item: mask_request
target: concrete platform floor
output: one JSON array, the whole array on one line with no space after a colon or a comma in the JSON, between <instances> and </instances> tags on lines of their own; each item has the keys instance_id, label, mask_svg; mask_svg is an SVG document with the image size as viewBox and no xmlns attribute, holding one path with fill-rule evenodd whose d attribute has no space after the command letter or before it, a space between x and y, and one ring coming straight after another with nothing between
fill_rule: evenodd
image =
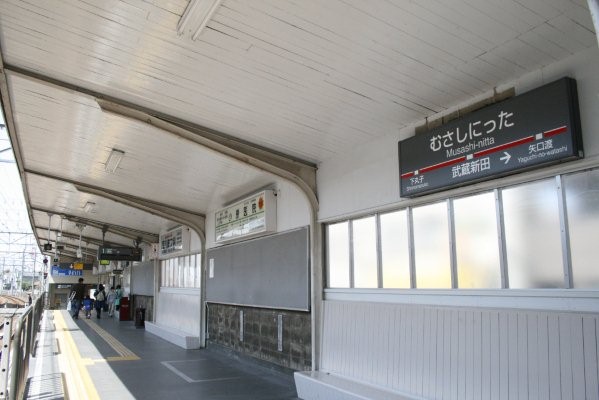
<instances>
[{"instance_id":1,"label":"concrete platform floor","mask_svg":"<svg viewBox=\"0 0 599 400\"><path fill-rule=\"evenodd\" d=\"M134 326L133 322L122 322L105 316L101 319L92 318L73 320L66 310L45 311L40 332L30 365L28 385L25 398L42 400L63 399L140 399L149 400L153 399L250 400L286 400L297 399L292 372L279 369L266 368L262 363L243 358L234 357L226 352L215 349L185 350Z\"/></svg>"}]
</instances>

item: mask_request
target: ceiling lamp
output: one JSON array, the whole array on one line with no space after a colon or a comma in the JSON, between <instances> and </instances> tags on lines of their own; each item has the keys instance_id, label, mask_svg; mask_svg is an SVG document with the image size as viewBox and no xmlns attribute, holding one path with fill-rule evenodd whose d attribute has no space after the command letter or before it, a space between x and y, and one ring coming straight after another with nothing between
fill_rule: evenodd
<instances>
[{"instance_id":1,"label":"ceiling lamp","mask_svg":"<svg viewBox=\"0 0 599 400\"><path fill-rule=\"evenodd\" d=\"M106 162L105 167L105 171L109 173L114 173L119 165L125 153L126 152L116 149L113 148Z\"/></svg>"},{"instance_id":2,"label":"ceiling lamp","mask_svg":"<svg viewBox=\"0 0 599 400\"><path fill-rule=\"evenodd\" d=\"M212 17L222 2L222 0L191 0L179 21L177 28L178 35L182 35L186 31L193 32L191 39L195 41L208 22Z\"/></svg>"},{"instance_id":3,"label":"ceiling lamp","mask_svg":"<svg viewBox=\"0 0 599 400\"><path fill-rule=\"evenodd\" d=\"M85 213L94 213L95 211L95 209L96 203L88 201L84 206L83 209Z\"/></svg>"}]
</instances>

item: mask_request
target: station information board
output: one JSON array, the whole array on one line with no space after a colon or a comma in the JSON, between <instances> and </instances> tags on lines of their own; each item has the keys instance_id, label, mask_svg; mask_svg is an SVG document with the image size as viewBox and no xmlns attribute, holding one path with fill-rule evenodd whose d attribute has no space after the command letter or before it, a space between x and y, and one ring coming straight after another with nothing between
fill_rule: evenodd
<instances>
[{"instance_id":1,"label":"station information board","mask_svg":"<svg viewBox=\"0 0 599 400\"><path fill-rule=\"evenodd\" d=\"M572 78L563 78L552 83L473 112L427 132L399 142L400 197L414 197L547 165L583 157L576 83Z\"/></svg>"}]
</instances>

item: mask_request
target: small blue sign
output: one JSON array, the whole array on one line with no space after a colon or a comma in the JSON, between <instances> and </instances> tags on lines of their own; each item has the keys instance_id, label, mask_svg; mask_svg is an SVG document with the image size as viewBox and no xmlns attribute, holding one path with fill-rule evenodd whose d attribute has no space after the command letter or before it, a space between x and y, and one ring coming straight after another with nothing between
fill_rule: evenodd
<instances>
[{"instance_id":1,"label":"small blue sign","mask_svg":"<svg viewBox=\"0 0 599 400\"><path fill-rule=\"evenodd\" d=\"M77 270L69 268L68 269L64 269L57 266L52 266L51 273L52 276L83 276L83 270Z\"/></svg>"}]
</instances>

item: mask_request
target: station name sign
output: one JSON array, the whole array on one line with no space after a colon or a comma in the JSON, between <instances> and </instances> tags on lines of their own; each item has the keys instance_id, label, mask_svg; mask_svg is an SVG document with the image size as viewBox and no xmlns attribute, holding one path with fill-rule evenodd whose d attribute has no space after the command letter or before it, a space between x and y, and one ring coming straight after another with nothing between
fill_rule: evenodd
<instances>
[{"instance_id":1,"label":"station name sign","mask_svg":"<svg viewBox=\"0 0 599 400\"><path fill-rule=\"evenodd\" d=\"M276 198L272 190L264 190L220 210L215 213L215 238L217 242L221 242L236 239L243 238L276 231Z\"/></svg>"},{"instance_id":2,"label":"station name sign","mask_svg":"<svg viewBox=\"0 0 599 400\"><path fill-rule=\"evenodd\" d=\"M520 95L481 109L422 134L399 142L400 186L400 197L414 197L476 182L583 157L576 82L570 78L564 78Z\"/></svg>"}]
</instances>

